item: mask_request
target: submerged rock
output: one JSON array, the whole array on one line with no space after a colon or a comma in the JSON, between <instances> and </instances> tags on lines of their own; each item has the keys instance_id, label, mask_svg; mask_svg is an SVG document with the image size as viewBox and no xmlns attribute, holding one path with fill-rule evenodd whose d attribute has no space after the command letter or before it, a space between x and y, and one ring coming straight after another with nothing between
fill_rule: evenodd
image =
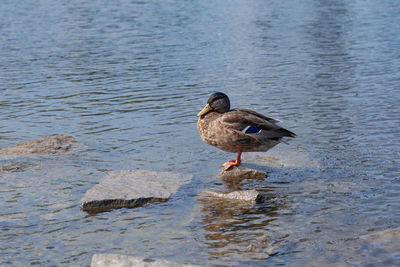
<instances>
[{"instance_id":1,"label":"submerged rock","mask_svg":"<svg viewBox=\"0 0 400 267\"><path fill-rule=\"evenodd\" d=\"M398 228L384 230L369 234L361 236L361 240L367 241L369 245L389 253L397 253L400 257L400 227L396 227Z\"/></svg>"},{"instance_id":2,"label":"submerged rock","mask_svg":"<svg viewBox=\"0 0 400 267\"><path fill-rule=\"evenodd\" d=\"M295 148L288 146L281 145L273 148L267 152L251 152L243 154L243 161L246 162L255 164L260 165L272 167L295 167L318 168L316 169L322 168L322 165L309 153L303 149L299 148Z\"/></svg>"},{"instance_id":3,"label":"submerged rock","mask_svg":"<svg viewBox=\"0 0 400 267\"><path fill-rule=\"evenodd\" d=\"M166 202L182 185L191 181L192 175L187 175L168 172L160 172L141 170L126 170L124 171L110 171L99 183L89 190L85 194L81 201L81 209L88 212L97 212L104 211L115 208L131 208L140 206L152 202Z\"/></svg>"},{"instance_id":4,"label":"submerged rock","mask_svg":"<svg viewBox=\"0 0 400 267\"><path fill-rule=\"evenodd\" d=\"M48 136L35 140L25 142L15 145L7 147L0 149L0 158L4 158L9 159L16 158L20 156L38 154L36 155L56 154L66 152L77 146L78 142L71 136L65 135L57 135L53 136Z\"/></svg>"},{"instance_id":5,"label":"submerged rock","mask_svg":"<svg viewBox=\"0 0 400 267\"><path fill-rule=\"evenodd\" d=\"M271 242L268 237L267 235L264 235L262 236L254 242L249 244L246 248L246 252L253 253L263 253L264 257L267 256L269 256L274 253L273 252L277 245L277 242Z\"/></svg>"},{"instance_id":6,"label":"submerged rock","mask_svg":"<svg viewBox=\"0 0 400 267\"><path fill-rule=\"evenodd\" d=\"M92 258L91 267L107 267L111 266L116 267L148 267L188 267L192 266L194 267L197 265L184 264L166 261L167 260L158 259L144 258L124 255L114 254L94 254Z\"/></svg>"},{"instance_id":7,"label":"submerged rock","mask_svg":"<svg viewBox=\"0 0 400 267\"><path fill-rule=\"evenodd\" d=\"M213 197L243 201L249 201L258 203L263 202L264 198L261 193L253 189L254 190L242 190L234 191L229 193L217 192L208 190L203 192L203 194L206 194Z\"/></svg>"},{"instance_id":8,"label":"submerged rock","mask_svg":"<svg viewBox=\"0 0 400 267\"><path fill-rule=\"evenodd\" d=\"M0 172L16 172L21 170L21 167L18 165L14 163L8 163L10 164L1 165L0 168Z\"/></svg>"}]
</instances>

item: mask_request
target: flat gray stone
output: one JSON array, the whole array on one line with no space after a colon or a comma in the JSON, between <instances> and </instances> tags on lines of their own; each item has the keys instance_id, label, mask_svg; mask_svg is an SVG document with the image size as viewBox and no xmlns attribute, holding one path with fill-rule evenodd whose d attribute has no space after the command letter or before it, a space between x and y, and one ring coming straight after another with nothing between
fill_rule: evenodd
<instances>
[{"instance_id":1,"label":"flat gray stone","mask_svg":"<svg viewBox=\"0 0 400 267\"><path fill-rule=\"evenodd\" d=\"M257 191L253 189L254 190L240 190L227 193L211 191L209 190L203 192L203 194L206 194L213 197L228 199L232 200L247 201L259 203L263 201L264 197Z\"/></svg>"},{"instance_id":2,"label":"flat gray stone","mask_svg":"<svg viewBox=\"0 0 400 267\"><path fill-rule=\"evenodd\" d=\"M223 168L219 174L220 177L224 179L240 178L240 180L247 179L263 179L267 177L267 173L253 169L246 168L233 166L233 167L228 170L226 170Z\"/></svg>"},{"instance_id":3,"label":"flat gray stone","mask_svg":"<svg viewBox=\"0 0 400 267\"><path fill-rule=\"evenodd\" d=\"M172 262L160 259L150 259L124 255L114 254L94 254L92 258L91 267L130 267L132 266L139 267L191 267L191 266L195 267L196 265L185 264Z\"/></svg>"},{"instance_id":4,"label":"flat gray stone","mask_svg":"<svg viewBox=\"0 0 400 267\"><path fill-rule=\"evenodd\" d=\"M36 140L28 141L15 145L7 147L0 149L0 158L5 159L11 159L16 158L20 156L31 155L43 155L63 153L68 151L73 148L78 146L78 142L71 136L65 135L56 135L54 136L47 136Z\"/></svg>"},{"instance_id":5,"label":"flat gray stone","mask_svg":"<svg viewBox=\"0 0 400 267\"><path fill-rule=\"evenodd\" d=\"M190 182L193 176L169 172L159 172L143 170L123 170L121 171L111 171L96 185L86 192L81 201L81 209L88 212L98 212L116 208L130 208L137 207L150 202L166 202L182 185Z\"/></svg>"}]
</instances>

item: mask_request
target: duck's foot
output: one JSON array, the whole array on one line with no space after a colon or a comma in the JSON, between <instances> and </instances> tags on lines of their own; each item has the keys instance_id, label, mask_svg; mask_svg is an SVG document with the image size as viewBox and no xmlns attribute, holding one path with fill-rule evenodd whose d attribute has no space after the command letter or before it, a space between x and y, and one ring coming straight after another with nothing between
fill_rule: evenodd
<instances>
[{"instance_id":1,"label":"duck's foot","mask_svg":"<svg viewBox=\"0 0 400 267\"><path fill-rule=\"evenodd\" d=\"M221 165L224 167L225 167L225 171L229 170L231 167L240 165L241 163L241 161L239 160L232 160L228 161Z\"/></svg>"}]
</instances>

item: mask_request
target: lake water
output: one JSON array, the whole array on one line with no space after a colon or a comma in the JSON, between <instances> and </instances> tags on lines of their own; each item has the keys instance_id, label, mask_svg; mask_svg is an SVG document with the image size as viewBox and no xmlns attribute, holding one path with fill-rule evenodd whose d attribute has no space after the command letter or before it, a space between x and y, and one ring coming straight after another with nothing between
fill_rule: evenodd
<instances>
[{"instance_id":1,"label":"lake water","mask_svg":"<svg viewBox=\"0 0 400 267\"><path fill-rule=\"evenodd\" d=\"M13 160L25 166L22 172L0 173L0 265L89 266L93 253L117 253L202 265L239 266L307 266L383 264L387 266L399 264L399 247L389 251L360 243L362 235L400 227L400 2L396 0L270 1L138 1L132 0L14 1L5 0L0 3L0 148L53 134L73 135L84 147L81 151L63 156L29 157ZM221 163L236 157L203 143L196 130L197 114L213 91L223 91L229 95L233 107L249 108L282 120L281 125L297 133L298 138L276 147L311 155L322 167L259 167L269 173L265 181L244 182L243 189L255 188L264 193L266 202L252 206L215 201L200 194L204 189L225 190L217 174ZM184 186L167 203L153 204L134 209L119 209L91 216L79 209L81 197L110 170L142 169L193 174L192 182ZM265 236L273 250L248 251L249 244L255 244Z\"/></svg>"}]
</instances>

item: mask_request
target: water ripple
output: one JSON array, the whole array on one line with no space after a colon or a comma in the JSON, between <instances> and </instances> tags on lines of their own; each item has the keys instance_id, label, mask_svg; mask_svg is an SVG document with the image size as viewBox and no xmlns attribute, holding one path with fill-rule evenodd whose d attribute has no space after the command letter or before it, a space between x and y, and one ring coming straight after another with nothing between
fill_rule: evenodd
<instances>
[{"instance_id":1,"label":"water ripple","mask_svg":"<svg viewBox=\"0 0 400 267\"><path fill-rule=\"evenodd\" d=\"M1 163L21 166L20 172L0 172L0 213L1 265L88 265L93 253L117 253L148 257L161 257L172 261L205 265L310 265L348 264L364 265L378 262L393 263L396 259L390 251L376 252L376 248L359 243L360 236L373 232L398 227L399 141L399 38L400 10L396 1L272 1L267 4L262 1L197 2L187 1L119 1L117 5L106 2L73 0L69 2L45 1L3 2L0 11L0 40L0 148L52 134L70 134L86 146L81 152L62 157L25 157ZM265 203L254 205L235 204L204 198L200 193L206 189L225 190L214 172L230 155L204 144L196 131L196 115L214 90L229 93L233 107L250 108L282 120L282 125L299 134L288 147L306 151L324 167L315 169L303 167L267 168L269 175L266 181L245 182L243 188L256 188L266 196ZM167 170L194 174L193 182L182 189L166 203L134 209L122 209L91 216L79 210L79 200L108 170L137 169Z\"/></svg>"}]
</instances>

